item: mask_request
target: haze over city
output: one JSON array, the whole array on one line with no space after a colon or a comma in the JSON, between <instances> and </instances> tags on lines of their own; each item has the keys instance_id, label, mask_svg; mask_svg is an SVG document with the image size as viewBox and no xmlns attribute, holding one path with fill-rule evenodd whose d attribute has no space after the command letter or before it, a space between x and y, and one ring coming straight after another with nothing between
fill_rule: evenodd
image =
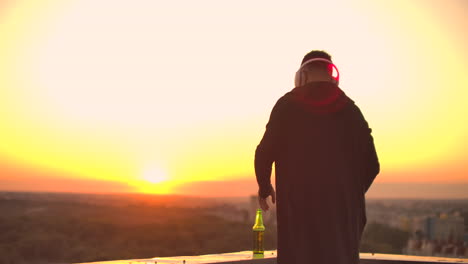
<instances>
[{"instance_id":1,"label":"haze over city","mask_svg":"<svg viewBox=\"0 0 468 264\"><path fill-rule=\"evenodd\" d=\"M254 151L262 135L272 107L278 98L293 88L293 77L304 54L313 49L322 49L330 53L341 74L340 86L361 108L372 129L382 169L368 195L374 197L401 198L468 198L468 157L467 153L468 111L465 101L468 95L468 38L466 34L468 6L467 1L295 1L286 3L241 1L230 2L212 1L71 1L48 0L40 1L13 0L0 2L0 153L0 191L99 192L133 192L206 196L244 196L257 193L253 165Z\"/></svg>"}]
</instances>

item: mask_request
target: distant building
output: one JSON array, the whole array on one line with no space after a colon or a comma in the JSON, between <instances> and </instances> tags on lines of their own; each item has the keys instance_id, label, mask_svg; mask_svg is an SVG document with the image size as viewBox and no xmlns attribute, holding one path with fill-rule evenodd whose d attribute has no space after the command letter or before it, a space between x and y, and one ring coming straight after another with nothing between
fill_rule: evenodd
<instances>
[{"instance_id":1,"label":"distant building","mask_svg":"<svg viewBox=\"0 0 468 264\"><path fill-rule=\"evenodd\" d=\"M463 241L465 233L464 234L465 229L464 218L459 215L460 214L455 213L454 215L441 214L440 216L432 217L428 217L425 222L424 232L428 240L451 241Z\"/></svg>"},{"instance_id":2,"label":"distant building","mask_svg":"<svg viewBox=\"0 0 468 264\"><path fill-rule=\"evenodd\" d=\"M441 214L434 216L426 217L413 222L414 223L413 232L413 237L409 240L405 252L410 255L431 256L456 257L467 257L468 253L467 246L464 219L458 212L451 215Z\"/></svg>"}]
</instances>

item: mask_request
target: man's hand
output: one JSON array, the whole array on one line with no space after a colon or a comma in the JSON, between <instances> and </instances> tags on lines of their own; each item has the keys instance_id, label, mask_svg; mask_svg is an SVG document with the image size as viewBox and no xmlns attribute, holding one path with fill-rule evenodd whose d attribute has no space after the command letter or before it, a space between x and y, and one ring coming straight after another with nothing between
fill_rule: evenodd
<instances>
[{"instance_id":1,"label":"man's hand","mask_svg":"<svg viewBox=\"0 0 468 264\"><path fill-rule=\"evenodd\" d=\"M262 198L259 196L258 195L259 204L262 210L264 211L268 211L270 207L267 202L268 196L266 198ZM274 204L276 203L276 194L274 189L272 187L270 195L271 197L273 205Z\"/></svg>"}]
</instances>

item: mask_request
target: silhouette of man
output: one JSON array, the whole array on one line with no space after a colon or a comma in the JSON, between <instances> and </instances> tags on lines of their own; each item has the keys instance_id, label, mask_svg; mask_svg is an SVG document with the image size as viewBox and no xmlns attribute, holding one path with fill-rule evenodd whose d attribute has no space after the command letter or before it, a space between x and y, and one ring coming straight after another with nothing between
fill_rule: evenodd
<instances>
[{"instance_id":1,"label":"silhouette of man","mask_svg":"<svg viewBox=\"0 0 468 264\"><path fill-rule=\"evenodd\" d=\"M338 86L339 77L338 70L332 62L330 55L323 51L312 51L303 58L300 68L296 74L295 88L279 99L273 109L263 137L255 152L255 169L259 190L259 204L264 211L270 209L266 199L270 196L277 205L278 257L278 264L294 264L315 263L342 264L359 263L359 244L366 221L364 196L380 169L370 129L360 110L354 103ZM273 161L275 163L276 179L276 193L270 181Z\"/></svg>"}]
</instances>

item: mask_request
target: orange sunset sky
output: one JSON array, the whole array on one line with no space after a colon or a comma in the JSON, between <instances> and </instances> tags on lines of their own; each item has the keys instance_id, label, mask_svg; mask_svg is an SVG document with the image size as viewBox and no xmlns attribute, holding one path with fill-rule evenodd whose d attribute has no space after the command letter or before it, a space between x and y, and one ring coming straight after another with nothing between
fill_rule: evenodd
<instances>
[{"instance_id":1,"label":"orange sunset sky","mask_svg":"<svg viewBox=\"0 0 468 264\"><path fill-rule=\"evenodd\" d=\"M313 49L322 49L330 52L341 73L340 86L361 108L372 129L381 164L381 173L369 193L376 197L412 197L416 189L427 197L445 197L468 198L468 48L468 2L463 0L331 1L239 1L61 0L1 0L0 9L0 190L80 192L136 192L214 196L240 196L256 193L253 164L254 151L262 135L272 107L278 98L293 88L293 77L304 54Z\"/></svg>"}]
</instances>

